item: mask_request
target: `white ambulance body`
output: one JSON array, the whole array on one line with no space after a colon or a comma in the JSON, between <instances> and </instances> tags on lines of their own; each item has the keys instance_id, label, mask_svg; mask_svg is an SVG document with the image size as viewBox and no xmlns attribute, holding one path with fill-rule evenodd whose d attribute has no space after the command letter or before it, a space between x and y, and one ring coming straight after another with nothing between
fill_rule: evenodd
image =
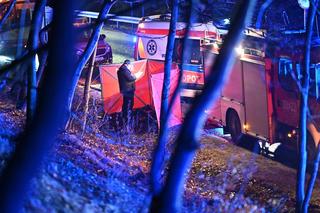
<instances>
[{"instance_id":1,"label":"white ambulance body","mask_svg":"<svg viewBox=\"0 0 320 213\"><path fill-rule=\"evenodd\" d=\"M167 42L168 32L169 34L170 15L156 15L143 18L141 22L139 23L137 31L137 44L136 53L137 59L145 59L145 58L157 60L165 60L165 55ZM226 34L226 31L220 30L214 26L212 22L207 23L195 23L191 26L189 34L189 39L199 41L199 49L200 47L200 40L203 40L204 38L221 39L221 35ZM181 22L177 22L176 38L183 38L186 32L187 23Z\"/></svg>"},{"instance_id":2,"label":"white ambulance body","mask_svg":"<svg viewBox=\"0 0 320 213\"><path fill-rule=\"evenodd\" d=\"M181 65L180 67L183 71L183 77L182 81L184 89L182 93L182 97L194 97L195 93L200 92L200 91L204 84L203 58L200 50L203 41L210 40L222 40L223 34L224 36L228 31L218 29L212 22L204 23L195 23L190 27L188 45L190 53L188 57L182 65L181 60L181 56L183 39L186 33L187 24L183 22L177 22L175 46L173 61ZM135 60L146 59L159 60L164 61L166 52L167 40L169 31L170 19L170 14L159 15L144 17L139 24L136 35L137 35L137 40L135 48Z\"/></svg>"}]
</instances>

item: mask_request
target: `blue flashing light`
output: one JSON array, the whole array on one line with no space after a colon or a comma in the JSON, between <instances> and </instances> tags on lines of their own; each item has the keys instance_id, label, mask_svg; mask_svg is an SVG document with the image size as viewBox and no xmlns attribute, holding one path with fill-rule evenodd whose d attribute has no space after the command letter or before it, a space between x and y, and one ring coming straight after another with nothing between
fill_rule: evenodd
<instances>
[{"instance_id":1,"label":"blue flashing light","mask_svg":"<svg viewBox=\"0 0 320 213\"><path fill-rule=\"evenodd\" d=\"M223 19L223 24L225 25L229 25L230 23L230 19L226 18L227 19Z\"/></svg>"},{"instance_id":2,"label":"blue flashing light","mask_svg":"<svg viewBox=\"0 0 320 213\"><path fill-rule=\"evenodd\" d=\"M137 37L135 36L133 36L133 39L132 39L135 44L137 41Z\"/></svg>"}]
</instances>

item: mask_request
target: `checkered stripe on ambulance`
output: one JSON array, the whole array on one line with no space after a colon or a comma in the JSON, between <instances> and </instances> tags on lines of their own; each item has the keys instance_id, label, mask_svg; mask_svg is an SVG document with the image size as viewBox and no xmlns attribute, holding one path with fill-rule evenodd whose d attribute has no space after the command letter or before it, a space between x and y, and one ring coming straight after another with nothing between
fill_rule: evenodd
<instances>
[{"instance_id":1,"label":"checkered stripe on ambulance","mask_svg":"<svg viewBox=\"0 0 320 213\"><path fill-rule=\"evenodd\" d=\"M138 26L137 33L137 41L135 49L135 56L136 60L143 59L165 60L166 49L168 33L169 33L170 15L161 15L149 16L142 19ZM210 22L208 23L194 23L190 29L189 38L193 40L199 40L199 50L200 48L200 40L206 38L211 38L218 39L220 34L218 29ZM182 22L178 22L177 25L176 35L176 39L183 38L185 34L186 30L186 23Z\"/></svg>"}]
</instances>

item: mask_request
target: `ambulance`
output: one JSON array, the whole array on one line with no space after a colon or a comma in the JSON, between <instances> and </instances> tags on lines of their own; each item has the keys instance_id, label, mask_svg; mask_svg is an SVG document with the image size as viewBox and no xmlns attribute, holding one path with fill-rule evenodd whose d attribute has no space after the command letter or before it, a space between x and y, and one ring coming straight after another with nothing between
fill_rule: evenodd
<instances>
[{"instance_id":1,"label":"ambulance","mask_svg":"<svg viewBox=\"0 0 320 213\"><path fill-rule=\"evenodd\" d=\"M181 62L182 54L183 39L186 33L187 24L184 22L177 22L174 53L173 56L173 61L180 64L180 69L183 70L183 76L182 83L184 88L181 94L182 97L193 97L200 92L204 84L204 79L203 58L200 49L201 46L204 41L215 40L221 41L223 37L227 32L226 30L217 28L212 22L204 23L195 23L191 26L188 39L188 50L191 54L185 60L183 64ZM161 61L165 60L167 41L169 29L170 19L171 18L170 14L166 14L162 15L158 15L143 17L138 25L137 32L136 31L137 40L134 52L134 56L135 60L148 59Z\"/></svg>"}]
</instances>

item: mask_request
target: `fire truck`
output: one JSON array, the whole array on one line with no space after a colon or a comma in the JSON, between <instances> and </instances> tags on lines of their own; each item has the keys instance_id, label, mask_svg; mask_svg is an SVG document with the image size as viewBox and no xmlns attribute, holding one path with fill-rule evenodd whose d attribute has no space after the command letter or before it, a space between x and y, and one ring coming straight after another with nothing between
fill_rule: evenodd
<instances>
[{"instance_id":1,"label":"fire truck","mask_svg":"<svg viewBox=\"0 0 320 213\"><path fill-rule=\"evenodd\" d=\"M228 129L234 142L237 141L242 134L249 135L259 139L268 145L280 142L285 145L291 147L296 146L299 121L301 91L297 82L301 79L301 72L304 55L304 39L303 35L298 36L290 35L281 42L268 42L265 31L260 31L253 29L247 29L245 33L245 38L240 46L235 49L237 56L233 65L228 83L224 87L220 92L220 98L215 105L209 112L209 117ZM314 40L311 51L310 77L309 102L308 141L308 149L310 156L314 155L315 148L320 141L320 118L318 113L320 112L320 59L319 55L320 51L320 41ZM211 62L219 53L219 45L215 43L202 47L206 58L210 58ZM208 72L207 66L205 65L205 72Z\"/></svg>"},{"instance_id":2,"label":"fire truck","mask_svg":"<svg viewBox=\"0 0 320 213\"><path fill-rule=\"evenodd\" d=\"M220 92L220 97L213 108L207 110L209 120L226 128L235 142L243 135L250 135L262 141L263 148L279 142L290 147L296 147L297 144L301 93L297 82L301 77L301 72L304 55L304 43L304 34L296 35L286 35L283 40L270 42L265 31L249 28L244 31L245 37L240 45L235 50L237 54L228 82ZM195 24L190 30L198 33L191 33L191 39L194 44L190 60L179 67L184 70L183 82L187 85L180 96L195 96L201 89L201 85L205 84L205 77L209 74L210 68L218 54L223 41L223 37L228 31L221 30L210 24ZM144 18L139 25L137 32L138 37L135 54L136 59L144 58L164 60L166 43L169 26L169 22L162 17ZM314 39L311 51L309 103L308 140L307 147L309 156L313 155L316 146L320 140L320 102L320 42ZM175 54L179 56L179 41L184 35L184 25L180 23L177 32ZM202 31L205 28L208 32ZM188 68L193 66L195 69Z\"/></svg>"}]
</instances>

